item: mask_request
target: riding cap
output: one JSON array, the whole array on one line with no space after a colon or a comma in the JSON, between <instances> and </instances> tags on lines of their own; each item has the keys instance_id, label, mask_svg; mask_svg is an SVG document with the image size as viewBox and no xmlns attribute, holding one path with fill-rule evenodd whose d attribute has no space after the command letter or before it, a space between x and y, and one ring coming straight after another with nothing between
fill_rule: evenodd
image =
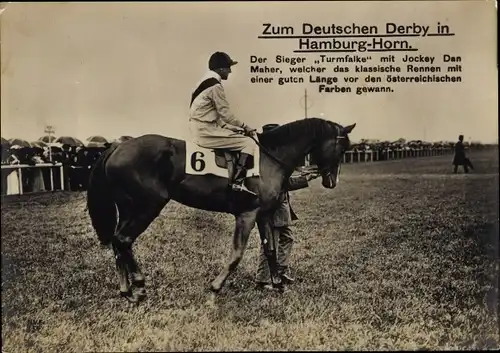
<instances>
[{"instance_id":1,"label":"riding cap","mask_svg":"<svg viewBox=\"0 0 500 353\"><path fill-rule=\"evenodd\" d=\"M229 68L232 66L237 64L238 62L231 59L228 54L227 54L223 52L214 52L216 53L212 54L209 60L209 69L212 70L222 68Z\"/></svg>"}]
</instances>

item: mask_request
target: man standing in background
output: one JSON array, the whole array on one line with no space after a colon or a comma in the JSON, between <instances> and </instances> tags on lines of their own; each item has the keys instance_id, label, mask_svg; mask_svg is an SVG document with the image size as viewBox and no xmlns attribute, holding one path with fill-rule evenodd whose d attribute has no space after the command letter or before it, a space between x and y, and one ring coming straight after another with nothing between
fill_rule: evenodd
<instances>
[{"instance_id":1,"label":"man standing in background","mask_svg":"<svg viewBox=\"0 0 500 353\"><path fill-rule=\"evenodd\" d=\"M469 167L473 168L472 164L465 154L465 147L463 143L464 136L463 135L459 135L459 140L455 145L455 152L452 164L454 165L454 170L452 171L456 174L458 171L458 165L462 165L465 173L469 173Z\"/></svg>"}]
</instances>

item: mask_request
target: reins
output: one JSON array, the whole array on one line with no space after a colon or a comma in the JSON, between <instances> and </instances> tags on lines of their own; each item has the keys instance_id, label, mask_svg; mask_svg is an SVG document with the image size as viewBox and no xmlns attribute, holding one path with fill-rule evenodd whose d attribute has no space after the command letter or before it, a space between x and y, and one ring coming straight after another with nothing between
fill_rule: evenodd
<instances>
[{"instance_id":1,"label":"reins","mask_svg":"<svg viewBox=\"0 0 500 353\"><path fill-rule=\"evenodd\" d=\"M243 132L237 132L239 133L249 137L258 145L265 154L276 162L283 167L290 170L297 171L301 173L301 175L312 174L314 174L314 178L318 177L319 175L317 172L315 173L309 171L305 172L289 165L273 155L270 151L265 148L257 139L250 135L248 135Z\"/></svg>"},{"instance_id":2,"label":"reins","mask_svg":"<svg viewBox=\"0 0 500 353\"><path fill-rule=\"evenodd\" d=\"M250 135L245 135L251 138L264 152L264 153L272 159L283 167L289 169L294 170L297 168L289 166L288 164L282 161L269 152L257 139Z\"/></svg>"}]
</instances>

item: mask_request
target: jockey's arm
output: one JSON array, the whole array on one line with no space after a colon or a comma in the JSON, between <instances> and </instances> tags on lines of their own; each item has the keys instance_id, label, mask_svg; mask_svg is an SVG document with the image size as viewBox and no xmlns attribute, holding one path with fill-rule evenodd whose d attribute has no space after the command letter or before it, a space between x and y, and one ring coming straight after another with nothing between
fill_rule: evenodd
<instances>
[{"instance_id":1,"label":"jockey's arm","mask_svg":"<svg viewBox=\"0 0 500 353\"><path fill-rule=\"evenodd\" d=\"M229 107L229 103L227 101L223 87L220 85L215 85L211 91L212 95L212 99L215 105L218 114L220 118L223 122L221 125L227 124L235 126L240 128L244 128L245 124L237 119L231 111Z\"/></svg>"}]
</instances>

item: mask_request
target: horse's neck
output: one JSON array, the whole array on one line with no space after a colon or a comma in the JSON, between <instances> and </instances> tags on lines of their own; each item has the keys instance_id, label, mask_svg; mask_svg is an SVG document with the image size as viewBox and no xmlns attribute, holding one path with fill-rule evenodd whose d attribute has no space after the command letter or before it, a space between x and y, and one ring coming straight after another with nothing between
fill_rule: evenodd
<instances>
[{"instance_id":1,"label":"horse's neck","mask_svg":"<svg viewBox=\"0 0 500 353\"><path fill-rule=\"evenodd\" d=\"M273 147L270 152L277 158L286 164L286 165L294 168L298 166L304 158L311 150L314 146L316 142L315 138L311 136L302 135L296 139L291 139L291 141L284 144L280 146ZM294 171L293 170L289 170L290 174Z\"/></svg>"}]
</instances>

